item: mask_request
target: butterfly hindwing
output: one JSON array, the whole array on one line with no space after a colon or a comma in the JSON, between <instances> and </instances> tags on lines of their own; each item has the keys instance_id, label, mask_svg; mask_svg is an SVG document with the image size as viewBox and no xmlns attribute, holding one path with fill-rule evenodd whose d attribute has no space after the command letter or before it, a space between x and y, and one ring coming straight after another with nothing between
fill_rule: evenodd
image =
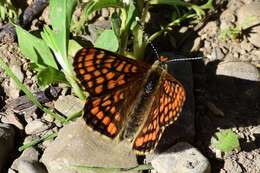
<instances>
[{"instance_id":1,"label":"butterfly hindwing","mask_svg":"<svg viewBox=\"0 0 260 173\"><path fill-rule=\"evenodd\" d=\"M137 151L138 154L144 154L151 151L155 149L166 126L171 124L176 121L184 103L185 98L185 94L183 86L171 76L168 73L163 80L159 90L157 94L157 98L153 104L147 119L144 125L139 133L136 137L133 144L133 149Z\"/></svg>"}]
</instances>

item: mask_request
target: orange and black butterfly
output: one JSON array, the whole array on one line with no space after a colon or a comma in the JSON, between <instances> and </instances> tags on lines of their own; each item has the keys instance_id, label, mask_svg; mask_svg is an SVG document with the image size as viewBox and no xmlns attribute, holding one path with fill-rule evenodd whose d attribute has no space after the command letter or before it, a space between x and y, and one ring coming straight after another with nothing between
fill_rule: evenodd
<instances>
[{"instance_id":1,"label":"orange and black butterfly","mask_svg":"<svg viewBox=\"0 0 260 173\"><path fill-rule=\"evenodd\" d=\"M114 139L115 138L122 140L127 139L132 141L132 148L139 154L144 154L154 150L166 126L171 124L176 121L182 109L185 99L185 91L183 86L171 75L167 71L164 67L164 62L156 61L152 66L135 60L124 57L108 51L96 48L83 48L75 56L73 65L77 77L84 88L90 95L84 107L84 118L88 126L104 135Z\"/></svg>"}]
</instances>

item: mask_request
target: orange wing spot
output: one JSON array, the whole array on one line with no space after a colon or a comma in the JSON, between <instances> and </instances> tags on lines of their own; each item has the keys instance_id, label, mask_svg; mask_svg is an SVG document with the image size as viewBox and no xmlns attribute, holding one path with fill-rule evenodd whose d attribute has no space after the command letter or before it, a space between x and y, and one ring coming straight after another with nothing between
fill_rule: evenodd
<instances>
[{"instance_id":1,"label":"orange wing spot","mask_svg":"<svg viewBox=\"0 0 260 173\"><path fill-rule=\"evenodd\" d=\"M172 118L173 116L173 112L171 110L169 113L169 117Z\"/></svg>"},{"instance_id":2,"label":"orange wing spot","mask_svg":"<svg viewBox=\"0 0 260 173\"><path fill-rule=\"evenodd\" d=\"M91 79L91 75L89 74L87 74L83 76L83 80L90 80Z\"/></svg>"},{"instance_id":3,"label":"orange wing spot","mask_svg":"<svg viewBox=\"0 0 260 173\"><path fill-rule=\"evenodd\" d=\"M148 127L144 127L142 131L144 133L146 133L148 129L146 128Z\"/></svg>"},{"instance_id":4,"label":"orange wing spot","mask_svg":"<svg viewBox=\"0 0 260 173\"><path fill-rule=\"evenodd\" d=\"M116 110L116 108L117 107L113 106L110 111L111 114L115 114Z\"/></svg>"},{"instance_id":5,"label":"orange wing spot","mask_svg":"<svg viewBox=\"0 0 260 173\"><path fill-rule=\"evenodd\" d=\"M154 130L157 126L157 121L155 120L154 119L153 124Z\"/></svg>"},{"instance_id":6,"label":"orange wing spot","mask_svg":"<svg viewBox=\"0 0 260 173\"><path fill-rule=\"evenodd\" d=\"M117 91L114 95L114 100L116 104L120 99L121 92Z\"/></svg>"},{"instance_id":7,"label":"orange wing spot","mask_svg":"<svg viewBox=\"0 0 260 173\"><path fill-rule=\"evenodd\" d=\"M125 77L124 73L123 75L122 73L118 78L118 80L123 80Z\"/></svg>"},{"instance_id":8,"label":"orange wing spot","mask_svg":"<svg viewBox=\"0 0 260 173\"><path fill-rule=\"evenodd\" d=\"M116 82L114 80L110 80L109 82L108 80L107 87L108 89L112 89L116 86Z\"/></svg>"},{"instance_id":9,"label":"orange wing spot","mask_svg":"<svg viewBox=\"0 0 260 173\"><path fill-rule=\"evenodd\" d=\"M82 62L84 58L84 56L82 56L82 54L78 57L77 62Z\"/></svg>"},{"instance_id":10,"label":"orange wing spot","mask_svg":"<svg viewBox=\"0 0 260 173\"><path fill-rule=\"evenodd\" d=\"M92 103L93 106L97 106L101 103L101 99L97 98L99 99L94 100Z\"/></svg>"},{"instance_id":11,"label":"orange wing spot","mask_svg":"<svg viewBox=\"0 0 260 173\"><path fill-rule=\"evenodd\" d=\"M89 111L94 115L96 115L99 111L99 107L97 106L93 108Z\"/></svg>"},{"instance_id":12,"label":"orange wing spot","mask_svg":"<svg viewBox=\"0 0 260 173\"><path fill-rule=\"evenodd\" d=\"M153 128L153 125L151 124L149 124L148 129L150 132Z\"/></svg>"},{"instance_id":13,"label":"orange wing spot","mask_svg":"<svg viewBox=\"0 0 260 173\"><path fill-rule=\"evenodd\" d=\"M127 64L124 69L125 74L126 73L129 73L131 65L132 64Z\"/></svg>"},{"instance_id":14,"label":"orange wing spot","mask_svg":"<svg viewBox=\"0 0 260 173\"><path fill-rule=\"evenodd\" d=\"M81 75L85 74L86 73L85 69L80 69L78 70Z\"/></svg>"},{"instance_id":15,"label":"orange wing spot","mask_svg":"<svg viewBox=\"0 0 260 173\"><path fill-rule=\"evenodd\" d=\"M121 72L123 69L125 63L123 62L119 64L116 68L117 71Z\"/></svg>"},{"instance_id":16,"label":"orange wing spot","mask_svg":"<svg viewBox=\"0 0 260 173\"><path fill-rule=\"evenodd\" d=\"M96 76L96 77L102 74L101 73L101 72L97 70L92 73Z\"/></svg>"},{"instance_id":17,"label":"orange wing spot","mask_svg":"<svg viewBox=\"0 0 260 173\"><path fill-rule=\"evenodd\" d=\"M121 92L119 97L121 101L123 98L124 100L124 93Z\"/></svg>"},{"instance_id":18,"label":"orange wing spot","mask_svg":"<svg viewBox=\"0 0 260 173\"><path fill-rule=\"evenodd\" d=\"M110 59L105 59L104 62L109 63L114 62L114 59L108 58Z\"/></svg>"},{"instance_id":19,"label":"orange wing spot","mask_svg":"<svg viewBox=\"0 0 260 173\"><path fill-rule=\"evenodd\" d=\"M102 71L103 74L105 74L109 71L108 70L107 68L103 68Z\"/></svg>"},{"instance_id":20,"label":"orange wing spot","mask_svg":"<svg viewBox=\"0 0 260 173\"><path fill-rule=\"evenodd\" d=\"M112 63L106 63L105 62L104 67L111 68L112 67Z\"/></svg>"},{"instance_id":21,"label":"orange wing spot","mask_svg":"<svg viewBox=\"0 0 260 173\"><path fill-rule=\"evenodd\" d=\"M88 72L91 72L95 70L95 67L93 66L89 66L91 67L86 68Z\"/></svg>"},{"instance_id":22,"label":"orange wing spot","mask_svg":"<svg viewBox=\"0 0 260 173\"><path fill-rule=\"evenodd\" d=\"M103 102L109 99L110 97L108 95L103 98Z\"/></svg>"},{"instance_id":23,"label":"orange wing spot","mask_svg":"<svg viewBox=\"0 0 260 173\"><path fill-rule=\"evenodd\" d=\"M165 122L167 122L169 121L169 116L165 116L165 120L164 118Z\"/></svg>"},{"instance_id":24,"label":"orange wing spot","mask_svg":"<svg viewBox=\"0 0 260 173\"><path fill-rule=\"evenodd\" d=\"M116 121L120 121L121 120L120 113L116 113L115 118Z\"/></svg>"},{"instance_id":25,"label":"orange wing spot","mask_svg":"<svg viewBox=\"0 0 260 173\"><path fill-rule=\"evenodd\" d=\"M105 101L105 102L100 105L104 107L105 107L111 104L111 102L112 101L109 100Z\"/></svg>"},{"instance_id":26,"label":"orange wing spot","mask_svg":"<svg viewBox=\"0 0 260 173\"><path fill-rule=\"evenodd\" d=\"M167 114L168 112L168 106L165 106L164 110L164 114Z\"/></svg>"},{"instance_id":27,"label":"orange wing spot","mask_svg":"<svg viewBox=\"0 0 260 173\"><path fill-rule=\"evenodd\" d=\"M160 122L161 124L164 123L164 119L165 115L163 113L160 117Z\"/></svg>"},{"instance_id":28,"label":"orange wing spot","mask_svg":"<svg viewBox=\"0 0 260 173\"><path fill-rule=\"evenodd\" d=\"M144 138L144 142L145 144L148 140L148 136L149 137L147 133Z\"/></svg>"},{"instance_id":29,"label":"orange wing spot","mask_svg":"<svg viewBox=\"0 0 260 173\"><path fill-rule=\"evenodd\" d=\"M112 107L108 106L105 108L105 111L109 111L111 108Z\"/></svg>"},{"instance_id":30,"label":"orange wing spot","mask_svg":"<svg viewBox=\"0 0 260 173\"><path fill-rule=\"evenodd\" d=\"M92 59L91 61L87 61L84 63L85 67L89 67L94 65Z\"/></svg>"},{"instance_id":31,"label":"orange wing spot","mask_svg":"<svg viewBox=\"0 0 260 173\"><path fill-rule=\"evenodd\" d=\"M96 79L96 83L99 84L103 83L105 81L104 77L99 77Z\"/></svg>"},{"instance_id":32,"label":"orange wing spot","mask_svg":"<svg viewBox=\"0 0 260 173\"><path fill-rule=\"evenodd\" d=\"M175 99L174 102L172 104L173 109L175 109L177 106L177 101Z\"/></svg>"},{"instance_id":33,"label":"orange wing spot","mask_svg":"<svg viewBox=\"0 0 260 173\"><path fill-rule=\"evenodd\" d=\"M164 106L161 102L160 106L159 110L160 108L160 113L163 112Z\"/></svg>"},{"instance_id":34,"label":"orange wing spot","mask_svg":"<svg viewBox=\"0 0 260 173\"><path fill-rule=\"evenodd\" d=\"M82 63L78 63L77 66L77 68L82 68L83 66L83 64Z\"/></svg>"},{"instance_id":35,"label":"orange wing spot","mask_svg":"<svg viewBox=\"0 0 260 173\"><path fill-rule=\"evenodd\" d=\"M134 66L131 68L131 72L135 73L136 71L137 73L137 68L138 67Z\"/></svg>"},{"instance_id":36,"label":"orange wing spot","mask_svg":"<svg viewBox=\"0 0 260 173\"><path fill-rule=\"evenodd\" d=\"M94 54L93 54L89 52L85 57L85 60L93 60L94 58Z\"/></svg>"},{"instance_id":37,"label":"orange wing spot","mask_svg":"<svg viewBox=\"0 0 260 173\"><path fill-rule=\"evenodd\" d=\"M100 59L104 57L106 55L104 53L100 53L96 55L96 58Z\"/></svg>"},{"instance_id":38,"label":"orange wing spot","mask_svg":"<svg viewBox=\"0 0 260 173\"><path fill-rule=\"evenodd\" d=\"M96 94L100 94L103 90L103 85L100 85L95 88L95 92Z\"/></svg>"},{"instance_id":39,"label":"orange wing spot","mask_svg":"<svg viewBox=\"0 0 260 173\"><path fill-rule=\"evenodd\" d=\"M123 80L119 80L118 83L120 85L122 85L126 83L126 81L122 79Z\"/></svg>"},{"instance_id":40,"label":"orange wing spot","mask_svg":"<svg viewBox=\"0 0 260 173\"><path fill-rule=\"evenodd\" d=\"M96 115L97 118L101 120L104 116L104 113L101 111L99 111Z\"/></svg>"},{"instance_id":41,"label":"orange wing spot","mask_svg":"<svg viewBox=\"0 0 260 173\"><path fill-rule=\"evenodd\" d=\"M101 59L99 59L94 62L99 65L100 63L101 65Z\"/></svg>"},{"instance_id":42,"label":"orange wing spot","mask_svg":"<svg viewBox=\"0 0 260 173\"><path fill-rule=\"evenodd\" d=\"M110 123L108 127L107 126L107 131L112 135L113 135L117 132L117 128L115 124L114 123Z\"/></svg>"},{"instance_id":43,"label":"orange wing spot","mask_svg":"<svg viewBox=\"0 0 260 173\"><path fill-rule=\"evenodd\" d=\"M152 139L152 137L153 133L150 133L148 137L148 141L151 141Z\"/></svg>"},{"instance_id":44,"label":"orange wing spot","mask_svg":"<svg viewBox=\"0 0 260 173\"><path fill-rule=\"evenodd\" d=\"M110 72L106 74L106 79L108 80L112 79L115 75L115 73L114 72Z\"/></svg>"},{"instance_id":45,"label":"orange wing spot","mask_svg":"<svg viewBox=\"0 0 260 173\"><path fill-rule=\"evenodd\" d=\"M173 116L176 116L177 114L176 110L173 111Z\"/></svg>"},{"instance_id":46,"label":"orange wing spot","mask_svg":"<svg viewBox=\"0 0 260 173\"><path fill-rule=\"evenodd\" d=\"M152 134L152 139L150 140L154 140L152 141L156 140L157 136L157 134L158 133L154 132Z\"/></svg>"},{"instance_id":47,"label":"orange wing spot","mask_svg":"<svg viewBox=\"0 0 260 173\"><path fill-rule=\"evenodd\" d=\"M135 142L135 146L138 147L142 146L144 142L144 138L142 137L140 137L136 139Z\"/></svg>"},{"instance_id":48,"label":"orange wing spot","mask_svg":"<svg viewBox=\"0 0 260 173\"><path fill-rule=\"evenodd\" d=\"M169 105L168 103L168 109L171 110L172 110L172 106L171 101Z\"/></svg>"},{"instance_id":49,"label":"orange wing spot","mask_svg":"<svg viewBox=\"0 0 260 173\"><path fill-rule=\"evenodd\" d=\"M89 81L87 84L89 88L92 88L94 84L93 81Z\"/></svg>"},{"instance_id":50,"label":"orange wing spot","mask_svg":"<svg viewBox=\"0 0 260 173\"><path fill-rule=\"evenodd\" d=\"M104 125L108 126L111 121L110 117L107 116L105 117L104 118L102 121Z\"/></svg>"}]
</instances>

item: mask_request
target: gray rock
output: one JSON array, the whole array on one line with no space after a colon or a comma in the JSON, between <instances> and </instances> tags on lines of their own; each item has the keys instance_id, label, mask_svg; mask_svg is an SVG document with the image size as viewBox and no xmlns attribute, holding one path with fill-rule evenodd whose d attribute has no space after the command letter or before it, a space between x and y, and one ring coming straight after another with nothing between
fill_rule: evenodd
<instances>
[{"instance_id":1,"label":"gray rock","mask_svg":"<svg viewBox=\"0 0 260 173\"><path fill-rule=\"evenodd\" d=\"M26 134L36 134L40 132L42 132L48 129L51 125L52 124L49 124L40 120L41 119L37 119L35 120L34 120L30 122L25 126L25 130Z\"/></svg>"},{"instance_id":2,"label":"gray rock","mask_svg":"<svg viewBox=\"0 0 260 173\"><path fill-rule=\"evenodd\" d=\"M20 161L18 165L18 173L48 173L46 169L44 168L42 164L35 162L36 163L32 163L28 161Z\"/></svg>"},{"instance_id":3,"label":"gray rock","mask_svg":"<svg viewBox=\"0 0 260 173\"><path fill-rule=\"evenodd\" d=\"M10 156L10 154L14 147L15 132L14 128L10 125L6 124L0 124L0 172L2 172L3 167L8 160L8 159Z\"/></svg>"},{"instance_id":4,"label":"gray rock","mask_svg":"<svg viewBox=\"0 0 260 173\"><path fill-rule=\"evenodd\" d=\"M66 116L70 116L71 115L79 112L83 109L84 105L84 102L83 102L78 98L72 95L68 95L66 96L60 96L58 100L54 102L54 105L56 109L64 115Z\"/></svg>"},{"instance_id":5,"label":"gray rock","mask_svg":"<svg viewBox=\"0 0 260 173\"><path fill-rule=\"evenodd\" d=\"M235 161L231 159L226 159L224 165L225 172L226 171L229 173L241 173L243 172L242 169L239 164Z\"/></svg>"},{"instance_id":6,"label":"gray rock","mask_svg":"<svg viewBox=\"0 0 260 173\"><path fill-rule=\"evenodd\" d=\"M209 162L198 150L189 144L187 143L178 143L163 153L156 156L151 162L151 163L155 170L159 173L210 173L211 169Z\"/></svg>"},{"instance_id":7,"label":"gray rock","mask_svg":"<svg viewBox=\"0 0 260 173\"><path fill-rule=\"evenodd\" d=\"M249 36L248 38L251 43L258 47L260 47L260 27L259 23L260 19L260 3L259 1L257 2L253 2L249 4L243 6L239 9L237 14L238 18L238 25L242 26L244 30L245 29L248 29L249 31Z\"/></svg>"},{"instance_id":8,"label":"gray rock","mask_svg":"<svg viewBox=\"0 0 260 173\"><path fill-rule=\"evenodd\" d=\"M13 163L11 167L14 170L18 170L18 166L20 163L21 162L26 161L31 163L33 162L37 162L39 159L39 153L35 148L31 147L29 148L28 148L25 150L23 152L20 157L16 159Z\"/></svg>"},{"instance_id":9,"label":"gray rock","mask_svg":"<svg viewBox=\"0 0 260 173\"><path fill-rule=\"evenodd\" d=\"M137 166L136 156L132 151L129 144L121 142L117 143L101 135L96 132L92 131L87 127L85 122L82 118L78 118L75 122L71 122L71 123L63 127L59 132L58 136L53 143L49 145L44 152L42 157L42 161L46 166L49 173L55 173L59 172L66 173L79 173L77 166L90 166L106 168L131 168ZM93 173L98 171L86 170L85 173ZM108 172L108 170L104 170L100 172ZM119 172L118 170L113 172Z\"/></svg>"},{"instance_id":10,"label":"gray rock","mask_svg":"<svg viewBox=\"0 0 260 173\"><path fill-rule=\"evenodd\" d=\"M219 63L217 67L216 73L217 75L221 75L233 77L247 80L254 81L260 81L260 74L257 68L253 65L249 63L241 62L222 62L224 63Z\"/></svg>"},{"instance_id":11,"label":"gray rock","mask_svg":"<svg viewBox=\"0 0 260 173\"><path fill-rule=\"evenodd\" d=\"M212 53L210 57L210 61L221 60L225 57L223 56L225 56L220 48L216 47L217 48L213 48Z\"/></svg>"}]
</instances>

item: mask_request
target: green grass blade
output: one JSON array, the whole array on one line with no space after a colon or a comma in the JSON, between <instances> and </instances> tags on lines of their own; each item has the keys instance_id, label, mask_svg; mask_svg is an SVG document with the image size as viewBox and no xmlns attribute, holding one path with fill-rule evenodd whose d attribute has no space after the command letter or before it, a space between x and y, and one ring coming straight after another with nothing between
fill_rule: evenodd
<instances>
[{"instance_id":1,"label":"green grass blade","mask_svg":"<svg viewBox=\"0 0 260 173\"><path fill-rule=\"evenodd\" d=\"M39 139L33 140L32 142L28 143L25 144L18 148L18 152L19 150L20 152L37 144L42 142L46 140L49 140L54 138L57 137L57 133L50 133L52 134L48 134Z\"/></svg>"}]
</instances>

